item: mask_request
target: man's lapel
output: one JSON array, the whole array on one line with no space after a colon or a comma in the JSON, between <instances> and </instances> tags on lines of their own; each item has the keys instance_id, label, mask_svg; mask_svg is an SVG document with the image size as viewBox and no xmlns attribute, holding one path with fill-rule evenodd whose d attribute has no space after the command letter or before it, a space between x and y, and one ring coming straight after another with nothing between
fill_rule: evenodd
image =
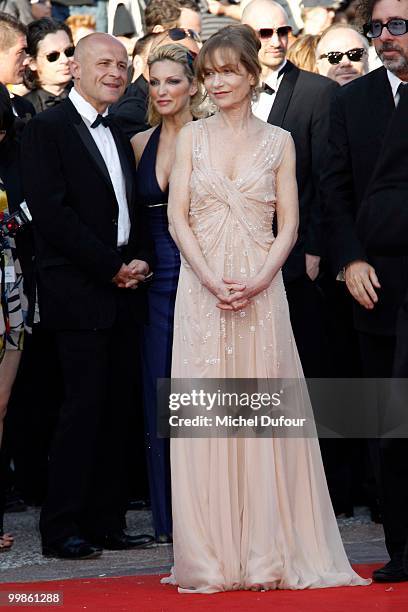
<instances>
[{"instance_id":1,"label":"man's lapel","mask_svg":"<svg viewBox=\"0 0 408 612\"><path fill-rule=\"evenodd\" d=\"M132 205L133 191L133 187L134 183L133 178L135 171L135 167L124 150L123 141L119 133L120 129L114 123L114 118L110 129L116 145L120 161L123 174L125 178L126 195L129 209Z\"/></svg>"},{"instance_id":2,"label":"man's lapel","mask_svg":"<svg viewBox=\"0 0 408 612\"><path fill-rule=\"evenodd\" d=\"M105 180L114 194L114 190L109 173L104 160L96 144L84 122L69 98L62 103L63 104L68 116L80 138L92 161L103 178Z\"/></svg>"},{"instance_id":3,"label":"man's lapel","mask_svg":"<svg viewBox=\"0 0 408 612\"><path fill-rule=\"evenodd\" d=\"M103 178L108 184L110 188L114 191L112 183L110 179L109 173L104 160L89 131L82 119L82 118L68 97L61 105L64 109L78 134L91 160Z\"/></svg>"},{"instance_id":4,"label":"man's lapel","mask_svg":"<svg viewBox=\"0 0 408 612\"><path fill-rule=\"evenodd\" d=\"M278 90L272 107L268 117L268 123L282 127L286 112L292 96L300 70L289 61L286 62L284 74Z\"/></svg>"},{"instance_id":5,"label":"man's lapel","mask_svg":"<svg viewBox=\"0 0 408 612\"><path fill-rule=\"evenodd\" d=\"M370 141L375 138L379 146L382 145L389 122L395 111L395 103L390 83L388 78L386 69L382 67L372 73L371 88L368 92L367 107L367 116L368 120L367 125L370 131Z\"/></svg>"},{"instance_id":6,"label":"man's lapel","mask_svg":"<svg viewBox=\"0 0 408 612\"><path fill-rule=\"evenodd\" d=\"M115 196L115 193L106 164L93 138L84 122L69 98L62 102L71 121L90 157L103 178L111 189ZM125 179L126 195L129 208L132 204L134 182L132 177L135 170L124 148L122 140L119 133L119 129L115 124L112 118L110 129L115 142L122 169Z\"/></svg>"}]
</instances>

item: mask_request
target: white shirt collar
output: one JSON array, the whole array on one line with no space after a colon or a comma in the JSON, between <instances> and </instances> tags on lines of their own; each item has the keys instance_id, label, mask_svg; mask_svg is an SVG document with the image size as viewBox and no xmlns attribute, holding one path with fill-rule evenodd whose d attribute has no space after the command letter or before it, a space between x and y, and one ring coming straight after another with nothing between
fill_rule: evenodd
<instances>
[{"instance_id":1,"label":"white shirt collar","mask_svg":"<svg viewBox=\"0 0 408 612\"><path fill-rule=\"evenodd\" d=\"M403 81L393 73L391 71L387 70L387 75L392 91L394 99L396 97L398 88L401 83L406 83Z\"/></svg>"},{"instance_id":2,"label":"white shirt collar","mask_svg":"<svg viewBox=\"0 0 408 612\"><path fill-rule=\"evenodd\" d=\"M79 114L91 124L94 122L98 115L98 111L73 87L69 93L69 97ZM109 113L107 108L106 111L101 115L105 116Z\"/></svg>"},{"instance_id":3,"label":"white shirt collar","mask_svg":"<svg viewBox=\"0 0 408 612\"><path fill-rule=\"evenodd\" d=\"M282 76L281 72L287 62L286 58L281 65L280 64L279 68L270 73L266 79L263 81L273 89L276 90L277 88L278 82L279 80Z\"/></svg>"}]
</instances>

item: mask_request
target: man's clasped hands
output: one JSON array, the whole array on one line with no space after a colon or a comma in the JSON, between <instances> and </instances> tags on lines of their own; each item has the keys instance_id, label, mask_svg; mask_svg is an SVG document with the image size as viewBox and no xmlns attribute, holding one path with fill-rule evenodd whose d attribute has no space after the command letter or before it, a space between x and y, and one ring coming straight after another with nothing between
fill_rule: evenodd
<instances>
[{"instance_id":1,"label":"man's clasped hands","mask_svg":"<svg viewBox=\"0 0 408 612\"><path fill-rule=\"evenodd\" d=\"M135 259L127 264L123 263L117 274L113 277L112 282L119 288L127 288L136 289L139 284L151 276L149 273L149 267L147 263L141 260Z\"/></svg>"}]
</instances>

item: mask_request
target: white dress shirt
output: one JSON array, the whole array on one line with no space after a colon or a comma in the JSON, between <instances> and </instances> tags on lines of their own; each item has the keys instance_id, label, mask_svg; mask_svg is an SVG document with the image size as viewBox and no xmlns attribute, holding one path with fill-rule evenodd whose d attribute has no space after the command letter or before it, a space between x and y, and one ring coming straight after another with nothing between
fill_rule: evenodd
<instances>
[{"instance_id":1,"label":"white dress shirt","mask_svg":"<svg viewBox=\"0 0 408 612\"><path fill-rule=\"evenodd\" d=\"M117 247L127 245L130 231L130 220L126 192L125 180L115 142L110 129L101 124L95 128L91 128L91 125L95 120L98 114L97 110L87 101L81 96L75 88L72 88L69 94L69 98L82 118L97 146L107 168L114 190L119 209L117 237ZM107 115L109 111L106 110L103 116Z\"/></svg>"},{"instance_id":2,"label":"white dress shirt","mask_svg":"<svg viewBox=\"0 0 408 612\"><path fill-rule=\"evenodd\" d=\"M281 72L286 63L286 59L279 67L279 68L271 73L264 81L268 85L274 90L274 94L261 92L257 101L253 103L252 110L254 115L267 123L268 118L276 97L276 95L283 77L283 73Z\"/></svg>"}]
</instances>

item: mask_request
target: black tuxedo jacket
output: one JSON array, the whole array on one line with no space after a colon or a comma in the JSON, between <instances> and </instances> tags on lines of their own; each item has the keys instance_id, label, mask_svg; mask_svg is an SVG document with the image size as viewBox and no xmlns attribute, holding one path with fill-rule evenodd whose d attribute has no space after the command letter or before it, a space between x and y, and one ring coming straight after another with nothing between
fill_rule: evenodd
<instances>
[{"instance_id":1,"label":"black tuxedo jacket","mask_svg":"<svg viewBox=\"0 0 408 612\"><path fill-rule=\"evenodd\" d=\"M301 70L288 61L268 119L269 123L279 126L291 132L296 147L296 172L299 195L299 232L297 242L283 268L285 281L289 282L305 274L305 253L322 256L323 252L322 223L322 209L319 184L321 168L326 152L331 98L338 85L330 79L316 74Z\"/></svg>"},{"instance_id":2,"label":"black tuxedo jacket","mask_svg":"<svg viewBox=\"0 0 408 612\"><path fill-rule=\"evenodd\" d=\"M34 107L31 102L23 97L17 95L13 95L11 99L12 105L15 111L20 119L27 122L29 120L36 114Z\"/></svg>"},{"instance_id":3,"label":"black tuxedo jacket","mask_svg":"<svg viewBox=\"0 0 408 612\"><path fill-rule=\"evenodd\" d=\"M17 116L15 122L15 126L18 136L21 135L27 123L34 117L36 113L33 105L27 100L23 97L15 95L11 99L12 106Z\"/></svg>"},{"instance_id":4,"label":"black tuxedo jacket","mask_svg":"<svg viewBox=\"0 0 408 612\"><path fill-rule=\"evenodd\" d=\"M142 74L136 81L128 86L122 98L110 108L110 113L114 115L117 124L127 135L130 140L136 133L147 130L151 126L147 123L148 95L148 83Z\"/></svg>"},{"instance_id":5,"label":"black tuxedo jacket","mask_svg":"<svg viewBox=\"0 0 408 612\"><path fill-rule=\"evenodd\" d=\"M360 240L368 256L376 255L389 256L403 256L408 254L408 139L406 131L406 122L408 115L408 88L401 97L398 105L393 112L382 146L376 167L363 200L358 210L356 221L357 236Z\"/></svg>"},{"instance_id":6,"label":"black tuxedo jacket","mask_svg":"<svg viewBox=\"0 0 408 612\"><path fill-rule=\"evenodd\" d=\"M374 266L380 283L379 300L372 311L368 311L354 302L356 328L363 332L384 335L394 335L398 311L402 303L408 284L408 259L389 250L368 246L367 240L371 240L369 227L363 225L370 222L362 205L372 189L376 192L375 182L382 173L376 174L382 163L381 152L386 150L387 131L390 127L390 120L395 116L395 105L386 70L382 67L338 89L332 105L328 153L322 183L325 197L327 230L334 274L338 273L345 265L355 260L365 260ZM399 214L404 214L407 200L393 189L392 203L390 199L391 191L381 197L381 224L399 224ZM397 160L398 156L390 141L390 153ZM390 204L395 216L394 220L388 215ZM401 181L396 189L404 189ZM356 220L362 214L358 227ZM391 167L388 160L382 160ZM383 228L387 233L390 228ZM405 135L405 125L402 129Z\"/></svg>"},{"instance_id":7,"label":"black tuxedo jacket","mask_svg":"<svg viewBox=\"0 0 408 612\"><path fill-rule=\"evenodd\" d=\"M22 142L22 169L24 194L33 217L40 315L44 325L53 329L100 329L112 326L116 315L118 292L126 292L128 299L135 300L135 310L143 310L143 289L129 290L117 289L111 281L122 265L134 258L152 263L152 250L149 233L140 210L135 204L135 164L130 144L120 129L113 125L111 129L117 148L126 182L126 191L131 223L129 242L124 254L117 250L118 206L107 168L89 131L71 102L68 98L59 105L36 116L24 130Z\"/></svg>"}]
</instances>

